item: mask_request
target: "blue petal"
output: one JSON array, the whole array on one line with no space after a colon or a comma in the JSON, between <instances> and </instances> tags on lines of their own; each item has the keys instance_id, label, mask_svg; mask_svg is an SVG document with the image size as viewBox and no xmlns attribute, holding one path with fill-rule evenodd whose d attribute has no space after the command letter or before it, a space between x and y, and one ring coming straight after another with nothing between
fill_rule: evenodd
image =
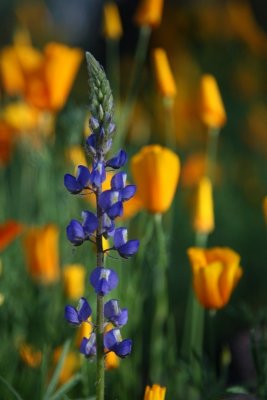
<instances>
[{"instance_id":1,"label":"blue petal","mask_svg":"<svg viewBox=\"0 0 267 400\"><path fill-rule=\"evenodd\" d=\"M127 229L122 227L120 228L116 228L114 234L113 243L114 241L114 246L116 249L120 247L126 243L128 238L128 236Z\"/></svg>"},{"instance_id":2,"label":"blue petal","mask_svg":"<svg viewBox=\"0 0 267 400\"><path fill-rule=\"evenodd\" d=\"M83 228L85 235L89 235L91 234L97 229L98 225L98 220L95 214L89 211L84 211L82 212L83 224Z\"/></svg>"},{"instance_id":3,"label":"blue petal","mask_svg":"<svg viewBox=\"0 0 267 400\"><path fill-rule=\"evenodd\" d=\"M135 195L136 191L136 185L127 185L126 187L121 190L121 197L122 201L126 201L133 197Z\"/></svg>"},{"instance_id":4,"label":"blue petal","mask_svg":"<svg viewBox=\"0 0 267 400\"><path fill-rule=\"evenodd\" d=\"M127 174L124 172L119 172L112 177L111 182L111 188L114 190L120 190L124 188L126 184Z\"/></svg>"},{"instance_id":5,"label":"blue petal","mask_svg":"<svg viewBox=\"0 0 267 400\"><path fill-rule=\"evenodd\" d=\"M99 128L100 124L97 118L93 117L90 117L89 121L89 125L92 131L93 131ZM91 134L90 136L92 136Z\"/></svg>"},{"instance_id":6,"label":"blue petal","mask_svg":"<svg viewBox=\"0 0 267 400\"><path fill-rule=\"evenodd\" d=\"M113 347L112 351L114 351L116 355L122 358L123 358L130 354L132 349L132 340L130 339L127 339L115 344Z\"/></svg>"},{"instance_id":7,"label":"blue petal","mask_svg":"<svg viewBox=\"0 0 267 400\"><path fill-rule=\"evenodd\" d=\"M79 301L77 308L78 318L80 322L84 322L88 320L88 319L92 313L91 307L90 306L86 299L83 296Z\"/></svg>"},{"instance_id":8,"label":"blue petal","mask_svg":"<svg viewBox=\"0 0 267 400\"><path fill-rule=\"evenodd\" d=\"M87 167L83 166L84 165L79 165L78 168L77 178L77 182L84 188L88 186L90 181L90 173Z\"/></svg>"},{"instance_id":9,"label":"blue petal","mask_svg":"<svg viewBox=\"0 0 267 400\"><path fill-rule=\"evenodd\" d=\"M101 193L99 197L99 204L102 209L105 210L112 206L112 204L116 203L118 201L119 197L119 192L115 192L111 190L106 190Z\"/></svg>"},{"instance_id":10,"label":"blue petal","mask_svg":"<svg viewBox=\"0 0 267 400\"><path fill-rule=\"evenodd\" d=\"M64 184L66 188L70 193L75 194L79 193L81 192L83 188L79 182L77 182L76 178L70 174L65 174L64 179Z\"/></svg>"},{"instance_id":11,"label":"blue petal","mask_svg":"<svg viewBox=\"0 0 267 400\"><path fill-rule=\"evenodd\" d=\"M104 334L104 347L110 350L112 350L115 345L120 341L122 340L121 336L120 331L119 329L111 329L111 330Z\"/></svg>"},{"instance_id":12,"label":"blue petal","mask_svg":"<svg viewBox=\"0 0 267 400\"><path fill-rule=\"evenodd\" d=\"M82 244L85 238L83 228L79 221L75 220L71 220L69 224L66 229L67 237L68 239L73 245L78 246Z\"/></svg>"},{"instance_id":13,"label":"blue petal","mask_svg":"<svg viewBox=\"0 0 267 400\"><path fill-rule=\"evenodd\" d=\"M133 256L138 250L139 246L139 240L130 240L125 244L121 246L117 249L121 257L126 258Z\"/></svg>"},{"instance_id":14,"label":"blue petal","mask_svg":"<svg viewBox=\"0 0 267 400\"><path fill-rule=\"evenodd\" d=\"M86 356L87 357L94 356L96 353L96 334L93 332L92 332L89 339L88 339L84 337L80 345L80 352Z\"/></svg>"},{"instance_id":15,"label":"blue petal","mask_svg":"<svg viewBox=\"0 0 267 400\"><path fill-rule=\"evenodd\" d=\"M80 325L80 320L79 322L77 310L73 307L69 305L68 304L65 308L65 312L64 315L66 320L71 324L77 326L75 325Z\"/></svg>"},{"instance_id":16,"label":"blue petal","mask_svg":"<svg viewBox=\"0 0 267 400\"><path fill-rule=\"evenodd\" d=\"M102 226L103 230L102 232L105 237L113 236L113 235L115 231L115 226L114 221L110 219L108 215L105 212L103 215Z\"/></svg>"},{"instance_id":17,"label":"blue petal","mask_svg":"<svg viewBox=\"0 0 267 400\"><path fill-rule=\"evenodd\" d=\"M113 319L114 324L119 327L121 327L125 325L127 323L128 319L128 310L129 309L126 308L122 309L118 317Z\"/></svg>"},{"instance_id":18,"label":"blue petal","mask_svg":"<svg viewBox=\"0 0 267 400\"><path fill-rule=\"evenodd\" d=\"M109 320L110 319L119 315L120 313L119 303L118 300L114 299L112 299L105 303L104 308L104 314L105 318Z\"/></svg>"},{"instance_id":19,"label":"blue petal","mask_svg":"<svg viewBox=\"0 0 267 400\"><path fill-rule=\"evenodd\" d=\"M124 215L123 214L123 205L121 201L119 201L113 205L108 209L106 211L108 215L111 219L115 219L116 217Z\"/></svg>"},{"instance_id":20,"label":"blue petal","mask_svg":"<svg viewBox=\"0 0 267 400\"><path fill-rule=\"evenodd\" d=\"M90 281L95 290L96 293L101 295L103 296L107 294L117 286L118 282L118 277L115 271L108 269L97 267L92 272L90 277Z\"/></svg>"},{"instance_id":21,"label":"blue petal","mask_svg":"<svg viewBox=\"0 0 267 400\"><path fill-rule=\"evenodd\" d=\"M106 162L106 166L110 167L114 169L118 169L120 168L126 163L127 159L127 153L123 150L121 149L115 156Z\"/></svg>"}]
</instances>

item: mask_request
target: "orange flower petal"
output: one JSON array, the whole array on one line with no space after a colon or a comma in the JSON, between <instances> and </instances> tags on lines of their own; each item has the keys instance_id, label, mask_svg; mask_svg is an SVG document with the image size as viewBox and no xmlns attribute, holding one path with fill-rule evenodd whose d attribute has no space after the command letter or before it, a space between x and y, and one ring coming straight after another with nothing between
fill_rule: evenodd
<instances>
[{"instance_id":1,"label":"orange flower petal","mask_svg":"<svg viewBox=\"0 0 267 400\"><path fill-rule=\"evenodd\" d=\"M3 251L17 236L21 234L22 230L22 225L16 221L10 220L0 225L0 251Z\"/></svg>"}]
</instances>

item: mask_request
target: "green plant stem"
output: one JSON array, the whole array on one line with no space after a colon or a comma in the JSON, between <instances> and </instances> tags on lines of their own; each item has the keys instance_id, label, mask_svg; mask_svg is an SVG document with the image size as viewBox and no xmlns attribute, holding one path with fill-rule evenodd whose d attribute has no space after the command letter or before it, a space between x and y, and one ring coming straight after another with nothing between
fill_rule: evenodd
<instances>
[{"instance_id":1,"label":"green plant stem","mask_svg":"<svg viewBox=\"0 0 267 400\"><path fill-rule=\"evenodd\" d=\"M104 325L104 299L102 295L97 295L97 311L96 334L97 358L96 365L97 363L96 380L96 400L104 400L105 376L104 351L103 345ZM97 190L96 197L98 225L96 237L97 259L97 267L104 268L104 254L102 244L102 214L101 209L99 205L99 197L102 191L102 185Z\"/></svg>"},{"instance_id":2,"label":"green plant stem","mask_svg":"<svg viewBox=\"0 0 267 400\"><path fill-rule=\"evenodd\" d=\"M139 36L136 50L135 54L133 70L131 75L130 84L128 92L124 106L122 109L120 122L118 128L117 141L115 140L114 146L116 149L122 144L124 140L135 101L137 97L138 91L140 84L140 77L145 60L147 52L149 40L151 35L151 28L148 26L142 26L139 32Z\"/></svg>"},{"instance_id":3,"label":"green plant stem","mask_svg":"<svg viewBox=\"0 0 267 400\"><path fill-rule=\"evenodd\" d=\"M163 97L163 104L165 120L165 130L164 135L165 141L165 145L175 150L176 146L175 133L175 126L173 110L174 104L174 99L169 97Z\"/></svg>"},{"instance_id":4,"label":"green plant stem","mask_svg":"<svg viewBox=\"0 0 267 400\"><path fill-rule=\"evenodd\" d=\"M158 382L162 378L162 374L164 362L164 352L166 348L165 339L167 326L168 308L168 302L167 271L167 256L166 245L162 223L162 215L157 213L154 217L155 227L155 238L158 250L157 259L155 263L155 270L153 276L153 296L155 309L152 321L152 327L151 331L152 335L151 339L151 353L150 376L153 382Z\"/></svg>"},{"instance_id":5,"label":"green plant stem","mask_svg":"<svg viewBox=\"0 0 267 400\"><path fill-rule=\"evenodd\" d=\"M219 129L219 128L212 127L209 129L208 136L207 149L206 154L207 158L206 171L206 176L210 177L211 182L214 182L215 174L215 167L217 155L218 139L220 130Z\"/></svg>"}]
</instances>

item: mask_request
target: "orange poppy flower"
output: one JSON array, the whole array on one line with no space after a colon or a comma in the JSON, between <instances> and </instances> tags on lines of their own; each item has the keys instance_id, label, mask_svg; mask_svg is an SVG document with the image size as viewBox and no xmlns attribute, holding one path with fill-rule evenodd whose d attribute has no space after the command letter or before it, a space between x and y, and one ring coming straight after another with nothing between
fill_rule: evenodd
<instances>
[{"instance_id":1,"label":"orange poppy flower","mask_svg":"<svg viewBox=\"0 0 267 400\"><path fill-rule=\"evenodd\" d=\"M71 264L73 265L68 265L63 268L63 272L62 273L63 277L64 291L66 295L69 299L77 300L78 299L84 295L85 287L85 279L86 271L84 266L83 265L75 264Z\"/></svg>"},{"instance_id":2,"label":"orange poppy flower","mask_svg":"<svg viewBox=\"0 0 267 400\"><path fill-rule=\"evenodd\" d=\"M144 397L144 400L164 400L165 398L166 391L166 387L162 387L159 385L155 384L150 387L151 386L146 386Z\"/></svg>"},{"instance_id":3,"label":"orange poppy flower","mask_svg":"<svg viewBox=\"0 0 267 400\"><path fill-rule=\"evenodd\" d=\"M25 235L23 243L24 245L27 263L28 271L31 277L40 284L51 284L58 281L60 272L59 265L58 242L58 238L59 232L57 226L52 224L48 224L42 227L36 227L29 229Z\"/></svg>"},{"instance_id":4,"label":"orange poppy flower","mask_svg":"<svg viewBox=\"0 0 267 400\"><path fill-rule=\"evenodd\" d=\"M134 19L137 24L137 25L142 26L147 25L153 28L155 28L160 25L162 17L163 7L164 0L140 0Z\"/></svg>"},{"instance_id":5,"label":"orange poppy flower","mask_svg":"<svg viewBox=\"0 0 267 400\"><path fill-rule=\"evenodd\" d=\"M176 94L176 84L169 63L165 50L161 48L157 48L152 51L152 56L157 84L160 94L164 97L170 98L174 99Z\"/></svg>"},{"instance_id":6,"label":"orange poppy flower","mask_svg":"<svg viewBox=\"0 0 267 400\"><path fill-rule=\"evenodd\" d=\"M117 6L116 3L110 2L109 2L104 5L104 34L106 38L111 39L119 39L122 35L123 31L122 30L122 26L119 11Z\"/></svg>"},{"instance_id":7,"label":"orange poppy flower","mask_svg":"<svg viewBox=\"0 0 267 400\"><path fill-rule=\"evenodd\" d=\"M21 234L22 230L22 224L12 220L10 220L0 225L0 251L3 251L17 236Z\"/></svg>"},{"instance_id":8,"label":"orange poppy flower","mask_svg":"<svg viewBox=\"0 0 267 400\"><path fill-rule=\"evenodd\" d=\"M42 353L38 350L35 349L31 346L25 343L21 344L19 351L21 359L23 360L25 364L32 368L36 368L37 367L41 364L42 358Z\"/></svg>"},{"instance_id":9,"label":"orange poppy flower","mask_svg":"<svg viewBox=\"0 0 267 400\"><path fill-rule=\"evenodd\" d=\"M232 292L236 286L243 273L242 269L239 265L240 257L236 252L228 248L219 248L219 247L210 249L194 248L193 247L188 249L188 254L191 265L193 276L193 285L196 296L201 304L206 308L211 309L219 309L226 305L230 298Z\"/></svg>"},{"instance_id":10,"label":"orange poppy flower","mask_svg":"<svg viewBox=\"0 0 267 400\"><path fill-rule=\"evenodd\" d=\"M180 162L178 157L172 150L156 145L149 145L142 148L140 152L135 155L131 160L131 168L133 177L137 187L137 195L145 209L152 213L163 213L167 211L171 204L177 187L180 170Z\"/></svg>"},{"instance_id":11,"label":"orange poppy flower","mask_svg":"<svg viewBox=\"0 0 267 400\"><path fill-rule=\"evenodd\" d=\"M196 201L196 207L195 212L194 221L193 225L196 232L206 233L207 234L213 231L214 227L214 211L213 206L212 183L208 177L203 177L200 181L198 187Z\"/></svg>"}]
</instances>

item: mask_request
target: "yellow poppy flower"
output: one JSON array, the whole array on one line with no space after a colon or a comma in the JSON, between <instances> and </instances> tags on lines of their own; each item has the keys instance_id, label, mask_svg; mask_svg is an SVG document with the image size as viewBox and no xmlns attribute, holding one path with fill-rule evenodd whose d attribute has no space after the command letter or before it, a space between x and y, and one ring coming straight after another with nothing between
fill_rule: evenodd
<instances>
[{"instance_id":1,"label":"yellow poppy flower","mask_svg":"<svg viewBox=\"0 0 267 400\"><path fill-rule=\"evenodd\" d=\"M217 83L213 75L203 75L201 79L200 86L200 116L204 124L205 124L209 127L220 128L225 125L226 121L226 115L223 103Z\"/></svg>"},{"instance_id":2,"label":"yellow poppy flower","mask_svg":"<svg viewBox=\"0 0 267 400\"><path fill-rule=\"evenodd\" d=\"M63 279L64 291L66 295L69 299L77 300L78 299L84 295L85 287L85 279L86 271L84 266L79 264L71 264L73 265L68 265L63 268Z\"/></svg>"},{"instance_id":3,"label":"yellow poppy flower","mask_svg":"<svg viewBox=\"0 0 267 400\"><path fill-rule=\"evenodd\" d=\"M144 397L144 400L164 400L165 398L166 391L166 387L162 387L159 385L155 384L150 387L151 386L146 386Z\"/></svg>"},{"instance_id":4,"label":"yellow poppy flower","mask_svg":"<svg viewBox=\"0 0 267 400\"><path fill-rule=\"evenodd\" d=\"M104 5L104 34L106 38L111 39L119 39L122 35L122 26L119 11L117 6L116 3L110 2L109 2Z\"/></svg>"},{"instance_id":5,"label":"yellow poppy flower","mask_svg":"<svg viewBox=\"0 0 267 400\"><path fill-rule=\"evenodd\" d=\"M137 196L141 201L145 209L152 213L163 213L167 211L171 204L177 187L180 170L180 162L178 157L172 150L156 145L149 145L142 148L140 152L135 155L131 160L131 168L133 177L137 187Z\"/></svg>"},{"instance_id":6,"label":"yellow poppy flower","mask_svg":"<svg viewBox=\"0 0 267 400\"><path fill-rule=\"evenodd\" d=\"M194 223L193 223L195 231L203 233L209 233L213 231L214 227L214 213L213 206L212 183L208 177L203 177L200 181L198 187L196 201L196 206L194 219Z\"/></svg>"},{"instance_id":7,"label":"yellow poppy flower","mask_svg":"<svg viewBox=\"0 0 267 400\"><path fill-rule=\"evenodd\" d=\"M164 1L162 0L140 0L134 19L137 24L137 25L142 26L147 25L151 27L151 28L155 28L160 25L161 22L163 9L163 5Z\"/></svg>"},{"instance_id":8,"label":"yellow poppy flower","mask_svg":"<svg viewBox=\"0 0 267 400\"><path fill-rule=\"evenodd\" d=\"M193 275L193 285L195 293L199 301L205 308L212 309L219 309L226 305L230 298L232 292L237 284L243 273L242 269L239 265L240 257L237 253L229 248L218 248L207 249L197 248L189 248L188 253Z\"/></svg>"},{"instance_id":9,"label":"yellow poppy flower","mask_svg":"<svg viewBox=\"0 0 267 400\"><path fill-rule=\"evenodd\" d=\"M59 268L58 239L59 232L57 227L52 224L48 224L42 227L38 227L30 228L26 234L23 242L26 256L28 272L33 279L42 284L50 284L56 282L59 278L60 269Z\"/></svg>"},{"instance_id":10,"label":"yellow poppy flower","mask_svg":"<svg viewBox=\"0 0 267 400\"><path fill-rule=\"evenodd\" d=\"M157 84L160 94L164 97L170 98L174 98L176 94L176 85L169 63L165 50L161 48L157 48L152 51L152 56Z\"/></svg>"},{"instance_id":11,"label":"yellow poppy flower","mask_svg":"<svg viewBox=\"0 0 267 400\"><path fill-rule=\"evenodd\" d=\"M87 321L82 323L79 327L76 334L75 341L75 345L78 347L76 348L80 348L80 347L82 340L84 337L89 338L93 330L93 327L90 322L92 321L92 317L89 317L88 319L88 323Z\"/></svg>"},{"instance_id":12,"label":"yellow poppy flower","mask_svg":"<svg viewBox=\"0 0 267 400\"><path fill-rule=\"evenodd\" d=\"M113 352L107 352L105 355L105 369L107 370L111 370L119 367L120 361L119 357ZM106 333L115 327L113 325L112 323L107 323L107 324L105 327L104 332Z\"/></svg>"}]
</instances>

